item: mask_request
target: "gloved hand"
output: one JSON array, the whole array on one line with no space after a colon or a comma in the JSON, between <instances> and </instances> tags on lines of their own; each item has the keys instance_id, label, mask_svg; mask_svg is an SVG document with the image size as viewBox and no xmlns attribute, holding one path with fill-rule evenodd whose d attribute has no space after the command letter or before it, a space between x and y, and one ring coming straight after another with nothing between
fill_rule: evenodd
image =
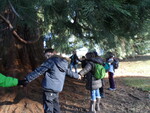
<instances>
[{"instance_id":1,"label":"gloved hand","mask_svg":"<svg viewBox=\"0 0 150 113\"><path fill-rule=\"evenodd\" d=\"M18 80L18 86L21 86L26 87L27 85L28 84L26 80Z\"/></svg>"}]
</instances>

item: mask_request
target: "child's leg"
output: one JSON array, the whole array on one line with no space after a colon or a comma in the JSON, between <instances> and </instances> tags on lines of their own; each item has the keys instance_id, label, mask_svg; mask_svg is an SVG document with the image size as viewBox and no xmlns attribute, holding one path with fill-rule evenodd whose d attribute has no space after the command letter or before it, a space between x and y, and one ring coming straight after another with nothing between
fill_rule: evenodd
<instances>
[{"instance_id":1,"label":"child's leg","mask_svg":"<svg viewBox=\"0 0 150 113\"><path fill-rule=\"evenodd\" d=\"M75 64L74 67L76 74L77 72L77 68L78 64Z\"/></svg>"},{"instance_id":2,"label":"child's leg","mask_svg":"<svg viewBox=\"0 0 150 113\"><path fill-rule=\"evenodd\" d=\"M102 78L102 86L103 87L99 88L101 98L102 98L106 97L104 95L104 80Z\"/></svg>"},{"instance_id":3,"label":"child's leg","mask_svg":"<svg viewBox=\"0 0 150 113\"><path fill-rule=\"evenodd\" d=\"M91 99L92 101L96 101L96 90L92 90L91 93Z\"/></svg>"},{"instance_id":4,"label":"child's leg","mask_svg":"<svg viewBox=\"0 0 150 113\"><path fill-rule=\"evenodd\" d=\"M92 90L91 93L91 100L90 107L90 111L95 112L96 112L95 108L96 102L96 90Z\"/></svg>"},{"instance_id":5,"label":"child's leg","mask_svg":"<svg viewBox=\"0 0 150 113\"><path fill-rule=\"evenodd\" d=\"M110 88L115 89L114 74L114 73L109 72L108 75L109 73L109 78Z\"/></svg>"},{"instance_id":6,"label":"child's leg","mask_svg":"<svg viewBox=\"0 0 150 113\"><path fill-rule=\"evenodd\" d=\"M99 89L96 89L95 92L96 98L101 98Z\"/></svg>"},{"instance_id":7,"label":"child's leg","mask_svg":"<svg viewBox=\"0 0 150 113\"><path fill-rule=\"evenodd\" d=\"M97 89L96 92L96 110L99 111L100 111L100 100L101 98L99 89Z\"/></svg>"},{"instance_id":8,"label":"child's leg","mask_svg":"<svg viewBox=\"0 0 150 113\"><path fill-rule=\"evenodd\" d=\"M72 70L73 65L74 64L70 63L70 70Z\"/></svg>"}]
</instances>

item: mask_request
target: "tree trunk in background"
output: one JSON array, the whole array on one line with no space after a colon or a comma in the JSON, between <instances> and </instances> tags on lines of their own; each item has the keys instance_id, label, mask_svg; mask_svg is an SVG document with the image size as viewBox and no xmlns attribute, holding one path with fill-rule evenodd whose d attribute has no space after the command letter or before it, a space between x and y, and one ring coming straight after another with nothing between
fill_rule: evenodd
<instances>
[{"instance_id":1,"label":"tree trunk in background","mask_svg":"<svg viewBox=\"0 0 150 113\"><path fill-rule=\"evenodd\" d=\"M1 49L0 58L1 58L0 63L0 73L4 73L4 74L19 78L21 78L23 77L18 75L26 74L30 71L34 69L42 62L44 57L43 56L43 42L41 38L38 42L37 42L33 44L29 45L30 44L24 44L17 40L16 39L9 30L5 31L6 32L1 33L0 38L0 51ZM24 34L21 36L27 38L24 40L31 40L37 37L36 35L31 34L29 30L28 33L25 29L25 28L18 29L20 30L16 31L20 34Z\"/></svg>"}]
</instances>

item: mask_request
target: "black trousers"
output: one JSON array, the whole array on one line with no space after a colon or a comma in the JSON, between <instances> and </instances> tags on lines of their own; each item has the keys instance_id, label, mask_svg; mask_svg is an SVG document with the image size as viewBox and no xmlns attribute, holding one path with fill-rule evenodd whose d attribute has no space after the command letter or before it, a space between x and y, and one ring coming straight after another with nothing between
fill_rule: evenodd
<instances>
[{"instance_id":1,"label":"black trousers","mask_svg":"<svg viewBox=\"0 0 150 113\"><path fill-rule=\"evenodd\" d=\"M109 80L110 88L114 89L115 87L114 74L115 73L109 72L108 71L109 78L108 76Z\"/></svg>"},{"instance_id":2,"label":"black trousers","mask_svg":"<svg viewBox=\"0 0 150 113\"><path fill-rule=\"evenodd\" d=\"M102 87L100 89L99 87L100 95L102 95L104 94L104 80L102 78Z\"/></svg>"},{"instance_id":3,"label":"black trousers","mask_svg":"<svg viewBox=\"0 0 150 113\"><path fill-rule=\"evenodd\" d=\"M60 113L59 96L59 93L57 93L50 91L43 91L43 99L44 113Z\"/></svg>"}]
</instances>

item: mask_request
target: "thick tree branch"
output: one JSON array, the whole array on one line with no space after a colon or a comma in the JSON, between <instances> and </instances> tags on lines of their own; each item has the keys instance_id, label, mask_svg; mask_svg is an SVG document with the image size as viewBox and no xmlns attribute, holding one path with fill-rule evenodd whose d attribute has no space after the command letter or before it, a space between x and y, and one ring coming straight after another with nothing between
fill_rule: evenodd
<instances>
[{"instance_id":1,"label":"thick tree branch","mask_svg":"<svg viewBox=\"0 0 150 113\"><path fill-rule=\"evenodd\" d=\"M23 43L28 44L32 44L38 41L40 37L39 36L38 34L38 38L36 40L32 41L27 41L21 38L14 29L14 28L10 22L10 21L5 18L5 17L0 14L0 18L6 23L7 23L10 29L11 29L14 36ZM39 33L39 32L38 31L38 33Z\"/></svg>"}]
</instances>

